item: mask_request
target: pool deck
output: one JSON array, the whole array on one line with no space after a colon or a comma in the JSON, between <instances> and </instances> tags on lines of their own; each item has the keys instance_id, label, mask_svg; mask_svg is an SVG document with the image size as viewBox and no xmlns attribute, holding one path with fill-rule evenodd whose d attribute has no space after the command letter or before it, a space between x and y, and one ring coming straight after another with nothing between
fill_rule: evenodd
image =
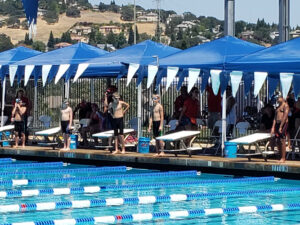
<instances>
[{"instance_id":1,"label":"pool deck","mask_svg":"<svg viewBox=\"0 0 300 225\"><path fill-rule=\"evenodd\" d=\"M68 151L53 150L49 148L28 146L30 147L16 149L8 147L0 147L0 156L5 157L9 156L10 157L20 159L38 160L47 161L60 161L73 162L85 164L110 165L122 165L133 166L138 168L167 169L196 169L200 171L244 175L272 175L282 177L287 177L296 179L300 179L300 161L293 160L287 160L286 163L278 163L278 161L270 158L266 163L263 158L253 158L249 162L247 158L224 158L216 156L194 155L191 158L186 155L179 155L176 157L172 154L167 154L163 157L153 157L154 153L146 154L131 152L124 154L120 154L112 155L109 151L86 149L79 149Z\"/></svg>"}]
</instances>

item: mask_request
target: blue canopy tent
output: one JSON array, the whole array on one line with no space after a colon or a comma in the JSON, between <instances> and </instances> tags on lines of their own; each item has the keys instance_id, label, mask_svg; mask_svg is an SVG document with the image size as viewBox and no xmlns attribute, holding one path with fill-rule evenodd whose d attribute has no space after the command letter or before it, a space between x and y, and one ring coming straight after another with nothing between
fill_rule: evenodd
<instances>
[{"instance_id":1,"label":"blue canopy tent","mask_svg":"<svg viewBox=\"0 0 300 225\"><path fill-rule=\"evenodd\" d=\"M187 73L189 78L188 89L191 90L200 75L202 76L202 89L204 89L207 83L209 75L211 76L213 90L215 94L217 94L221 84L221 93L223 93L222 124L222 150L224 147L224 142L226 139L226 94L225 90L227 86L230 76L232 80L231 83L238 87L241 80L242 75L232 76L226 73L225 74L226 64L241 57L264 49L265 47L244 41L231 36L225 36L225 37L203 44L188 49L160 60L160 70L167 70L167 88L179 72L181 72L180 77L181 81ZM161 72L161 76L157 79L159 83L163 75Z\"/></svg>"},{"instance_id":2,"label":"blue canopy tent","mask_svg":"<svg viewBox=\"0 0 300 225\"><path fill-rule=\"evenodd\" d=\"M25 84L26 85L32 73L34 73L37 80L41 73L42 75L43 85L45 85L47 80L51 81L55 75L56 76L55 83L57 83L64 75L67 81L70 77L75 74L76 70L79 70L78 65L90 59L99 57L108 53L108 52L93 46L81 42L64 48L62 48L45 53L44 54L14 63L11 67L17 67L21 66L25 67L25 70L19 70L18 75L20 76L24 76Z\"/></svg>"},{"instance_id":3,"label":"blue canopy tent","mask_svg":"<svg viewBox=\"0 0 300 225\"><path fill-rule=\"evenodd\" d=\"M155 60L154 57L156 57L160 59L180 51L180 49L175 48L158 43L154 42L150 40L147 40L142 42L135 45L124 48L108 54L101 57L84 62L89 65L85 71L81 75L77 74L79 75L74 78L74 83L80 76L87 77L112 76L120 76L124 75L127 71L127 65L132 63L142 65L147 65ZM139 73L139 83L142 79L144 75L143 73ZM141 66L139 72L142 72L142 68Z\"/></svg>"},{"instance_id":4,"label":"blue canopy tent","mask_svg":"<svg viewBox=\"0 0 300 225\"><path fill-rule=\"evenodd\" d=\"M127 82L127 86L136 72L139 74L138 84L141 82L144 76L147 65L155 60L154 58L159 59L178 52L181 50L175 48L157 43L150 40L147 40L138 44L121 49L98 58L93 59L89 61L85 62L88 66L86 70L82 74L78 74L74 78L74 83L80 77L89 77L114 76L120 78L128 71ZM142 92L141 85L138 85L138 111L137 115L138 119L138 136L141 137L141 106L141 96Z\"/></svg>"},{"instance_id":5,"label":"blue canopy tent","mask_svg":"<svg viewBox=\"0 0 300 225\"><path fill-rule=\"evenodd\" d=\"M295 96L300 93L300 38L296 38L287 42L281 43L266 49L259 52L248 55L227 64L225 69L232 70L237 70L249 72L253 72L257 71L264 72L268 73L268 79L270 76L272 83L277 84L280 78L283 95L286 95L291 85L291 82L293 82ZM277 74L276 78L273 74Z\"/></svg>"},{"instance_id":6,"label":"blue canopy tent","mask_svg":"<svg viewBox=\"0 0 300 225\"><path fill-rule=\"evenodd\" d=\"M2 98L1 117L1 126L3 126L4 107L5 105L5 95L6 77L9 73L9 65L10 65L18 61L28 58L38 55L42 54L41 52L37 51L24 47L21 46L10 50L5 51L0 53L0 74L2 82Z\"/></svg>"}]
</instances>

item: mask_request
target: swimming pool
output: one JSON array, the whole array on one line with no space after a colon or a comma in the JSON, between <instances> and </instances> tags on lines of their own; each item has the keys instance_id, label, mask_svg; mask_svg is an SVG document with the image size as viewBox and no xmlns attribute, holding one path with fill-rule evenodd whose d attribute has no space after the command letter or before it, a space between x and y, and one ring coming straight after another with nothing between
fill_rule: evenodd
<instances>
[{"instance_id":1,"label":"swimming pool","mask_svg":"<svg viewBox=\"0 0 300 225\"><path fill-rule=\"evenodd\" d=\"M281 179L277 179L273 177L235 177L226 175L208 174L202 174L196 171L176 171L170 172L122 167L99 167L58 162L40 163L35 162L0 160L0 224L22 224L26 225L59 224L106 224L113 223L136 224L245 224L293 224L300 223L300 181Z\"/></svg>"}]
</instances>

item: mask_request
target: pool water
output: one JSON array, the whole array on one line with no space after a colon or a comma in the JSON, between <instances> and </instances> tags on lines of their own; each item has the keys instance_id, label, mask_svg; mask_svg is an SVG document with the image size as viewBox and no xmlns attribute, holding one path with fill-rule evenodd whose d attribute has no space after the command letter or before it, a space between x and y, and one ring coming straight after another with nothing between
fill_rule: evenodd
<instances>
[{"instance_id":1,"label":"pool water","mask_svg":"<svg viewBox=\"0 0 300 225\"><path fill-rule=\"evenodd\" d=\"M201 174L182 177L178 176L172 177L156 177L142 176L137 178L123 177L113 179L99 180L92 179L95 177L111 175L151 173L156 173L161 171L129 168L125 171L86 172L83 168L92 168L96 166L70 164L61 167L41 168L3 168L0 172L18 172L0 176L0 224L15 224L29 222L33 224L44 221L64 220L63 225L72 224L72 220L65 219L73 219L146 213L155 213L175 211L194 210L251 206L258 206L280 204L284 205L296 203L300 203L300 181L283 179L276 179L272 182L218 182L204 183L208 180L219 180L240 179L233 176L214 174ZM117 223L122 224L189 224L279 224L300 224L300 211L298 206L298 210L267 211L244 213L221 214L191 216L187 218L179 218L173 219L168 217L135 222L125 219ZM220 195L205 196L200 199L188 201L170 201L146 204L138 204L134 202L122 205L79 208L59 208L55 206L52 210L38 211L29 211L30 204L88 200L101 200L115 198L132 198L146 196L166 196L184 194L202 194L204 193L220 193ZM44 189L63 188L75 188L91 186L98 186L105 187L118 184L120 188L126 185L141 185L134 188L104 189L94 193L60 194L55 195L51 194L23 197L1 195L4 192ZM44 180L55 178L71 178L69 177L83 178L92 178L85 181L74 181L70 183L57 182L49 183L14 183L15 187L4 182L6 181L27 179L32 180L40 179ZM145 185L156 183L165 184L167 187L155 188L139 188ZM27 205L19 212L13 212L15 205ZM187 182L187 185L171 186L166 184ZM39 173L52 170L60 170L62 173ZM294 191L269 192L275 189L285 189ZM69 169L82 169L82 172L66 172ZM193 181L203 181L203 184L189 185ZM33 163L28 161L17 161L12 164ZM225 194L231 192L236 193L240 191L244 193L239 195ZM22 174L21 171L34 171L34 173ZM4 210L6 205L10 205L9 212ZM95 224L86 220L83 224ZM253 193L260 190L266 192ZM56 222L47 224L60 224ZM0 161L0 165L5 163Z\"/></svg>"}]
</instances>

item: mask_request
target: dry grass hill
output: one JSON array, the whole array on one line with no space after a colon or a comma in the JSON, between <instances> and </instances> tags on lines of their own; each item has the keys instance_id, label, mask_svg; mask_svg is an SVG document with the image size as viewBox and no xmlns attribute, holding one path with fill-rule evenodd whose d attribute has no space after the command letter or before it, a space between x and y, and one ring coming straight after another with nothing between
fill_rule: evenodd
<instances>
[{"instance_id":1,"label":"dry grass hill","mask_svg":"<svg viewBox=\"0 0 300 225\"><path fill-rule=\"evenodd\" d=\"M111 22L109 21L122 23L125 22L120 19L120 14L108 12L100 13L102 12L96 12L87 10L85 11L81 11L81 18L74 18L68 17L64 14L60 15L59 22L54 24L48 24L40 18L38 18L37 27L37 34L34 40L38 40L47 43L51 29L55 37L61 37L62 33L65 32L72 27L75 23L80 22L104 23ZM11 37L13 44L15 44L19 41L24 39L27 30L19 29L13 29L5 27L0 28L0 33L3 33ZM138 29L139 33L146 33L154 36L156 24L152 23L142 23L138 25ZM1 15L0 18L4 18Z\"/></svg>"}]
</instances>

